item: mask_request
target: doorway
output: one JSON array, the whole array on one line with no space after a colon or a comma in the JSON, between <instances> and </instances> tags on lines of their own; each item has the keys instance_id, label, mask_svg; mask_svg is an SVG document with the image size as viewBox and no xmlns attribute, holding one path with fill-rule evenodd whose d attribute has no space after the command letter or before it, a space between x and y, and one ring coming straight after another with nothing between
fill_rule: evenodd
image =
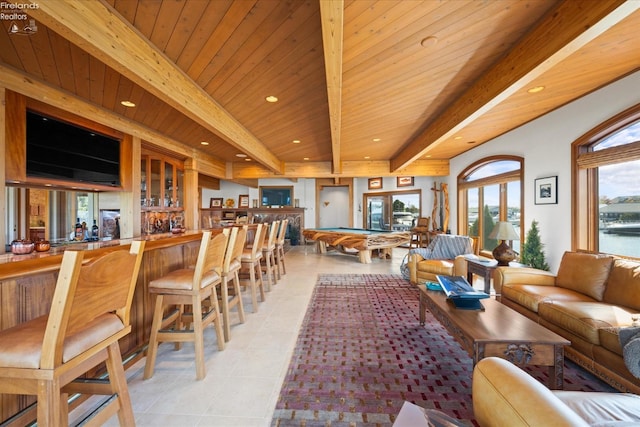
<instances>
[{"instance_id":1,"label":"doorway","mask_svg":"<svg viewBox=\"0 0 640 427\"><path fill-rule=\"evenodd\" d=\"M416 191L379 193L365 193L363 196L364 200L363 223L367 229L378 230L408 231L416 225L417 218L421 216L421 190Z\"/></svg>"}]
</instances>

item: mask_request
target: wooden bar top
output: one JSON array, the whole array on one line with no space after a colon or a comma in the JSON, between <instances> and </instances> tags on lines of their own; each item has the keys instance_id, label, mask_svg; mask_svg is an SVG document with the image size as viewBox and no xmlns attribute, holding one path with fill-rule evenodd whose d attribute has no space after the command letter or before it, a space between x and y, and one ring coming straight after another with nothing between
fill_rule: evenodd
<instances>
[{"instance_id":1,"label":"wooden bar top","mask_svg":"<svg viewBox=\"0 0 640 427\"><path fill-rule=\"evenodd\" d=\"M69 249L78 250L87 250L88 252L85 256L85 261L90 260L95 255L99 255L124 245L128 245L134 240L146 240L145 252L182 244L200 239L202 235L202 230L189 230L179 234L167 233L140 236L132 239L106 240L91 242L70 242L59 246L53 247L47 252L33 252L29 254L17 255L10 252L0 255L0 281L36 273L57 270L60 265L64 251Z\"/></svg>"}]
</instances>

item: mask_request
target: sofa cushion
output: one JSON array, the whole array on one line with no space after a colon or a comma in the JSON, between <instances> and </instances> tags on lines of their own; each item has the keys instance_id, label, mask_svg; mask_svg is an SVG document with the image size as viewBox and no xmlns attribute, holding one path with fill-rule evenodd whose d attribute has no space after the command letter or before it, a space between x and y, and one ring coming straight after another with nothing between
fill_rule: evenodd
<instances>
[{"instance_id":1,"label":"sofa cushion","mask_svg":"<svg viewBox=\"0 0 640 427\"><path fill-rule=\"evenodd\" d=\"M620 342L619 333L620 327L606 327L599 330L599 335L601 346L606 349L622 357L622 347Z\"/></svg>"},{"instance_id":2,"label":"sofa cushion","mask_svg":"<svg viewBox=\"0 0 640 427\"><path fill-rule=\"evenodd\" d=\"M556 285L564 288L571 289L591 297L598 301L602 301L607 279L613 262L613 258L607 255L576 252L564 252L558 272L556 281Z\"/></svg>"},{"instance_id":3,"label":"sofa cushion","mask_svg":"<svg viewBox=\"0 0 640 427\"><path fill-rule=\"evenodd\" d=\"M417 268L418 272L425 271L434 274L451 275L452 273L454 264L453 261L443 260L427 259L417 263Z\"/></svg>"},{"instance_id":4,"label":"sofa cushion","mask_svg":"<svg viewBox=\"0 0 640 427\"><path fill-rule=\"evenodd\" d=\"M640 396L628 393L591 392L571 391L553 391L554 394L564 403L592 426L620 426L639 425L635 423L640 423Z\"/></svg>"},{"instance_id":5,"label":"sofa cushion","mask_svg":"<svg viewBox=\"0 0 640 427\"><path fill-rule=\"evenodd\" d=\"M613 264L607 282L606 289L604 293L603 300L606 302L635 309L640 312L640 263L636 261L621 259L616 259Z\"/></svg>"},{"instance_id":6,"label":"sofa cushion","mask_svg":"<svg viewBox=\"0 0 640 427\"><path fill-rule=\"evenodd\" d=\"M515 284L505 284L502 288L501 298L513 301L533 312L538 313L538 307L541 302L551 302L559 300L568 301L583 301L592 299L582 294L569 289L562 288L554 286Z\"/></svg>"},{"instance_id":7,"label":"sofa cushion","mask_svg":"<svg viewBox=\"0 0 640 427\"><path fill-rule=\"evenodd\" d=\"M601 345L599 328L603 328L623 326L629 324L630 313L623 308L600 302L570 301L555 301L552 303L540 303L538 312L540 317L574 334L595 345Z\"/></svg>"}]
</instances>

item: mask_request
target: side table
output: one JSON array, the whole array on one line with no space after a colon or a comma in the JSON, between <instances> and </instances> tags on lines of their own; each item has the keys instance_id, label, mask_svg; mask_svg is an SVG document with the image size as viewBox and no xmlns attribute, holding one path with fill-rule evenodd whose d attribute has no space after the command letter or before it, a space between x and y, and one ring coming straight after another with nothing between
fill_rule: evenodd
<instances>
[{"instance_id":1,"label":"side table","mask_svg":"<svg viewBox=\"0 0 640 427\"><path fill-rule=\"evenodd\" d=\"M475 259L467 258L467 281L472 285L473 274L475 274L482 277L484 281L484 292L488 294L490 293L490 286L494 271L498 266L496 260L485 258L481 258ZM515 267L527 267L527 265L515 262L511 262L508 266Z\"/></svg>"}]
</instances>

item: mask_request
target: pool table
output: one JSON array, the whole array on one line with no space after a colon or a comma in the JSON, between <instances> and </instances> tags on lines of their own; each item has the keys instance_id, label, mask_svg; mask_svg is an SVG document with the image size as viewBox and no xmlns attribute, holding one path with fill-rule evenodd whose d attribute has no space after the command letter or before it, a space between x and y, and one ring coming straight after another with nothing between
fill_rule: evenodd
<instances>
[{"instance_id":1,"label":"pool table","mask_svg":"<svg viewBox=\"0 0 640 427\"><path fill-rule=\"evenodd\" d=\"M401 231L388 231L338 227L340 228L327 228L305 229L302 235L307 239L316 241L317 246L320 253L326 253L327 246L347 254L357 254L361 263L371 263L371 250L378 250L379 256L390 258L391 254L391 248L410 243L411 235L409 232Z\"/></svg>"}]
</instances>

